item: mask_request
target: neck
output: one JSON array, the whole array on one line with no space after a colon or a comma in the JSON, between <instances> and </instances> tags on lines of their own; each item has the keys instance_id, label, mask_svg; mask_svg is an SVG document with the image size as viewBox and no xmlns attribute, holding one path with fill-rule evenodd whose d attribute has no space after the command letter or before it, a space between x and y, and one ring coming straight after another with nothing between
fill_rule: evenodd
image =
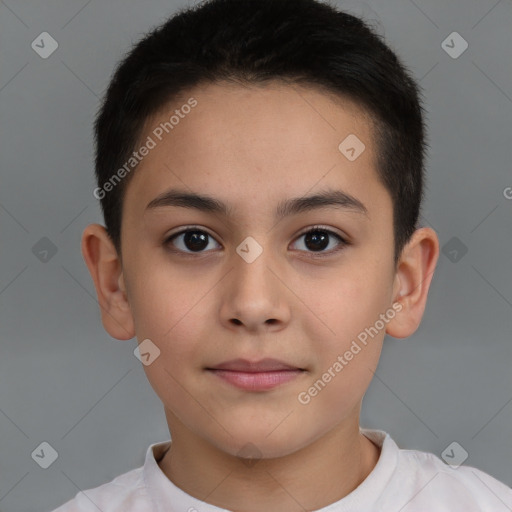
<instances>
[{"instance_id":1,"label":"neck","mask_svg":"<svg viewBox=\"0 0 512 512\"><path fill-rule=\"evenodd\" d=\"M173 483L191 496L221 508L241 512L269 512L286 510L291 512L320 509L345 497L363 482L376 465L381 450L360 432L357 424L354 428L337 428L313 443L287 456L270 459L254 460L252 464L224 452L197 436L181 425L181 428L173 428L172 444L159 464L163 472Z\"/></svg>"}]
</instances>

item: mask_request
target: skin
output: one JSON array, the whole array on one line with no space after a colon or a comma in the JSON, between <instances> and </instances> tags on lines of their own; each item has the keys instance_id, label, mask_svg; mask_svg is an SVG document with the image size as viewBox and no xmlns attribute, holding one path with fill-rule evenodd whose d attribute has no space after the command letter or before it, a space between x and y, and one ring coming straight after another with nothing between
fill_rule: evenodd
<instances>
[{"instance_id":1,"label":"skin","mask_svg":"<svg viewBox=\"0 0 512 512\"><path fill-rule=\"evenodd\" d=\"M437 234L429 227L416 230L395 268L393 256L392 204L390 195L377 178L371 124L358 106L315 89L276 83L267 86L205 85L186 92L199 103L142 161L128 185L124 201L122 228L122 262L102 225L90 224L83 233L82 252L95 284L105 329L114 338L128 340L136 336L139 343L148 338L160 349L160 355L144 369L153 388L163 403L172 439L171 448L159 464L166 476L185 492L217 506L238 512L318 510L348 495L369 475L378 460L380 449L358 431L361 402L377 366L385 333L398 339L412 335L420 324L439 251ZM234 358L259 360L265 357L276 358L306 370L294 380L266 392L240 391L204 369ZM297 214L275 222L274 209L281 200L308 195L328 187L352 194L367 207L368 216L346 209L330 207ZM307 405L298 402L298 394L309 389L348 348L352 341L395 303L401 303L402 309ZM144 210L150 201L170 187L210 195L232 206L230 217L173 206ZM350 243L322 259L302 234L316 224L333 231ZM166 244L166 238L192 225L209 233L208 244L199 255L181 236ZM367 147L355 161L349 161L337 147L348 134L355 134ZM250 235L264 251L250 264L236 253L237 246ZM141 141L182 102L176 102L147 121ZM250 465L239 453L249 442L257 448L260 457ZM331 235L325 254L341 244Z\"/></svg>"}]
</instances>

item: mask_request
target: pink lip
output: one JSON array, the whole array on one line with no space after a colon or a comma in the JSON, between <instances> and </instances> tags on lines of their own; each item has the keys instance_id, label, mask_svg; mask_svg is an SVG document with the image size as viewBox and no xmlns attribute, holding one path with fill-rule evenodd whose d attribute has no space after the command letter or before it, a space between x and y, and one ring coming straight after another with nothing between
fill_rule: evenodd
<instances>
[{"instance_id":1,"label":"pink lip","mask_svg":"<svg viewBox=\"0 0 512 512\"><path fill-rule=\"evenodd\" d=\"M209 371L228 382L242 389L252 391L261 391L268 390L285 383L288 382L304 372L301 370L290 370L259 372L242 372L227 370L223 370L209 369Z\"/></svg>"},{"instance_id":2,"label":"pink lip","mask_svg":"<svg viewBox=\"0 0 512 512\"><path fill-rule=\"evenodd\" d=\"M279 360L267 358L254 362L243 359L236 359L230 360L207 369L220 370L227 370L250 373L255 372L267 372L285 370L300 370L301 368L287 364Z\"/></svg>"},{"instance_id":3,"label":"pink lip","mask_svg":"<svg viewBox=\"0 0 512 512\"><path fill-rule=\"evenodd\" d=\"M301 369L274 359L264 359L258 362L253 362L241 359L236 359L206 369L231 384L242 389L252 391L263 391L276 387L292 380L305 372Z\"/></svg>"}]
</instances>

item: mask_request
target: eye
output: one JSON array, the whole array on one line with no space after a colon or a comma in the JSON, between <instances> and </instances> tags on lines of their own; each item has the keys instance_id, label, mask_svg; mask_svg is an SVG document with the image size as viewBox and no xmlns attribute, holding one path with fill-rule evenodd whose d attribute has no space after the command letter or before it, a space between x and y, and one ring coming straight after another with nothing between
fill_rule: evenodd
<instances>
[{"instance_id":1,"label":"eye","mask_svg":"<svg viewBox=\"0 0 512 512\"><path fill-rule=\"evenodd\" d=\"M198 228L192 227L181 231L172 235L165 240L164 245L166 246L170 245L178 246L176 250L170 249L175 252L184 252L189 254L207 252L203 250L209 246L209 242L214 240L212 236L207 232ZM173 243L176 239L179 243Z\"/></svg>"},{"instance_id":2,"label":"eye","mask_svg":"<svg viewBox=\"0 0 512 512\"><path fill-rule=\"evenodd\" d=\"M319 226L315 226L307 231L301 234L298 239L305 237L303 245L305 246L307 251L309 249L314 257L321 257L331 255L343 249L345 245L350 245L346 240L332 230ZM338 240L338 244L332 249L325 251L324 249L330 245L331 239L333 237Z\"/></svg>"},{"instance_id":3,"label":"eye","mask_svg":"<svg viewBox=\"0 0 512 512\"><path fill-rule=\"evenodd\" d=\"M298 239L305 236L304 245L306 252L310 252L313 257L319 257L328 256L341 250L349 244L346 240L332 230L319 226L314 226L307 231L299 235ZM220 246L209 233L197 227L190 227L177 232L164 240L164 246L172 246L175 248L170 248L171 252L190 254L198 254L206 252L210 243L214 241ZM324 250L331 245L332 237L338 241L337 245L329 250Z\"/></svg>"}]
</instances>

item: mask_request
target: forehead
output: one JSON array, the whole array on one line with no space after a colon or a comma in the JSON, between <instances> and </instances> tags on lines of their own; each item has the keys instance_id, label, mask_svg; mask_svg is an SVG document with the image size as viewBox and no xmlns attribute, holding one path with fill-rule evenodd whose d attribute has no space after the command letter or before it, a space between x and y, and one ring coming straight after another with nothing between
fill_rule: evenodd
<instances>
[{"instance_id":1,"label":"forehead","mask_svg":"<svg viewBox=\"0 0 512 512\"><path fill-rule=\"evenodd\" d=\"M177 187L218 197L233 207L233 211L251 208L261 211L266 203L276 203L287 197L301 196L318 188L337 188L375 203L376 198L368 196L386 193L377 177L372 127L369 117L356 104L315 88L276 83L260 86L244 86L226 83L202 85L189 90L146 121L140 144L151 138L154 146L138 165L127 189L124 202L130 208L142 209L156 196L168 189Z\"/></svg>"}]
</instances>

